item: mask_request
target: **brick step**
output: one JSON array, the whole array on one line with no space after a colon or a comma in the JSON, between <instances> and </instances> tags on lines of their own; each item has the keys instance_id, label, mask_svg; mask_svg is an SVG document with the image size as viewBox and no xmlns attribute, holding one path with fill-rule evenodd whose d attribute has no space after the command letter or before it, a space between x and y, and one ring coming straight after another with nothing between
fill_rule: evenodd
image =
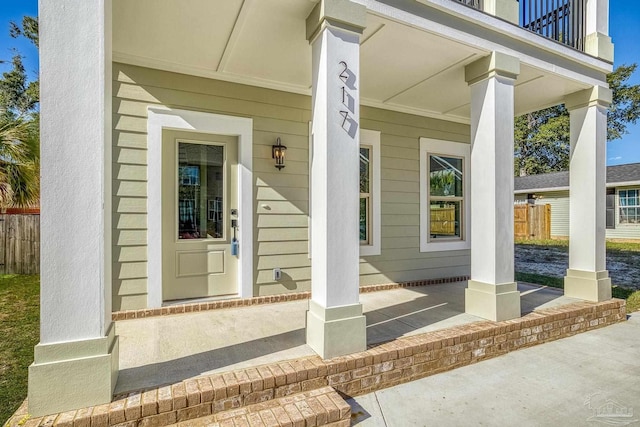
<instances>
[{"instance_id":1,"label":"brick step","mask_svg":"<svg viewBox=\"0 0 640 427\"><path fill-rule=\"evenodd\" d=\"M346 427L350 426L351 409L348 403L331 387L326 386L312 391L299 393L214 414L174 424L168 427L236 427L240 426L253 427L308 427L319 426Z\"/></svg>"}]
</instances>

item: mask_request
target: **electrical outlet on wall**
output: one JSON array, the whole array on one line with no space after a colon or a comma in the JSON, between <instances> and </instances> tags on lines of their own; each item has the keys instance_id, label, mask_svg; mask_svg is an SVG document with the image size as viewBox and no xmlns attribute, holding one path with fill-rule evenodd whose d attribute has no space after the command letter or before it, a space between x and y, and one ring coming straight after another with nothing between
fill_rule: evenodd
<instances>
[{"instance_id":1,"label":"electrical outlet on wall","mask_svg":"<svg viewBox=\"0 0 640 427\"><path fill-rule=\"evenodd\" d=\"M274 268L273 271L273 280L275 281L279 281L281 278L282 272L280 268Z\"/></svg>"}]
</instances>

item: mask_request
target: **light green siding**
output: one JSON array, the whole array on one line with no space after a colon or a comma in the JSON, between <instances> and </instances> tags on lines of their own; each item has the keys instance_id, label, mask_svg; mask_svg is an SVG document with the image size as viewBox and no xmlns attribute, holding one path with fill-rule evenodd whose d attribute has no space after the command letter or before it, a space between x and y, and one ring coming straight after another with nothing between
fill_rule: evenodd
<instances>
[{"instance_id":1,"label":"light green siding","mask_svg":"<svg viewBox=\"0 0 640 427\"><path fill-rule=\"evenodd\" d=\"M551 236L565 238L569 236L569 191L564 191L537 193L536 194L542 197L536 200L536 204L551 204ZM640 239L640 224L635 225L627 224L619 224L619 210L618 195L617 191L627 188L639 188L637 187L616 187L616 226L612 229L606 229L606 239Z\"/></svg>"},{"instance_id":2,"label":"light green siding","mask_svg":"<svg viewBox=\"0 0 640 427\"><path fill-rule=\"evenodd\" d=\"M113 101L114 241L113 273L114 283L114 310L141 308L146 306L147 272L147 233L159 233L161 230L147 230L147 106L162 106L253 118L254 128L253 164L254 196L254 296L310 290L310 264L308 253L309 159L308 140L311 100L306 96L114 63ZM469 142L469 126L364 107L361 113L361 128L381 131L382 255L367 257L361 261L361 284L384 283L469 274L469 251L438 253L419 253L419 137L427 137L462 142ZM270 149L278 136L288 148L286 167L279 172L274 168ZM282 268L282 281L272 281L272 270L276 266Z\"/></svg>"},{"instance_id":3,"label":"light green siding","mask_svg":"<svg viewBox=\"0 0 640 427\"><path fill-rule=\"evenodd\" d=\"M635 186L623 187L616 187L616 225L614 229L606 229L606 239L629 239L636 240L640 239L640 224L619 224L620 211L619 196L618 192L621 190L630 189L640 189L640 184Z\"/></svg>"},{"instance_id":4,"label":"light green siding","mask_svg":"<svg viewBox=\"0 0 640 427\"><path fill-rule=\"evenodd\" d=\"M540 197L536 201L536 205L543 205L547 204L551 205L551 237L561 238L569 236L569 192L565 190L566 191L562 191L539 193L535 194Z\"/></svg>"},{"instance_id":5,"label":"light green siding","mask_svg":"<svg viewBox=\"0 0 640 427\"><path fill-rule=\"evenodd\" d=\"M469 250L424 253L420 252L419 228L420 220L420 137L439 139L469 143L469 126L377 109L363 107L361 113L361 125L363 129L377 130L381 132L381 217L382 250L381 255L362 257L360 267L360 285L409 281L425 279L469 275L470 255Z\"/></svg>"}]
</instances>

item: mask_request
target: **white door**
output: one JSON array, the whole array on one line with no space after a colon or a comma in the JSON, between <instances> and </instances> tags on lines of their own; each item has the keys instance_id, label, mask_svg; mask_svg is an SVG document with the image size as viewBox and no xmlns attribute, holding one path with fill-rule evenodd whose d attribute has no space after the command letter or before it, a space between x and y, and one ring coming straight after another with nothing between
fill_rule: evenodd
<instances>
[{"instance_id":1,"label":"white door","mask_svg":"<svg viewBox=\"0 0 640 427\"><path fill-rule=\"evenodd\" d=\"M237 219L238 193L237 137L213 135L192 132L163 130L162 240L163 254L163 301L238 294L237 271L238 257L232 254L231 247L235 234L232 225Z\"/></svg>"}]
</instances>

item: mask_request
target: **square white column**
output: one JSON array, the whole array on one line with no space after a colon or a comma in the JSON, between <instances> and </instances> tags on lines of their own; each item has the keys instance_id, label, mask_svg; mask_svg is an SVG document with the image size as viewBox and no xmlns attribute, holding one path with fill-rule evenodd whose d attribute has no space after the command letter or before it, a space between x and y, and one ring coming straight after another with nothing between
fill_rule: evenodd
<instances>
[{"instance_id":1,"label":"square white column","mask_svg":"<svg viewBox=\"0 0 640 427\"><path fill-rule=\"evenodd\" d=\"M514 82L520 70L519 59L498 52L494 53L467 66L465 72L471 92L471 276L465 294L465 308L468 313L491 320L498 321L520 317L520 297L514 278L514 219L513 202L514 180Z\"/></svg>"},{"instance_id":2,"label":"square white column","mask_svg":"<svg viewBox=\"0 0 640 427\"><path fill-rule=\"evenodd\" d=\"M584 48L585 52L589 54L611 62L614 60L614 46L609 35L609 0L585 0L585 22L584 35L585 33Z\"/></svg>"},{"instance_id":3,"label":"square white column","mask_svg":"<svg viewBox=\"0 0 640 427\"><path fill-rule=\"evenodd\" d=\"M607 110L612 98L612 92L606 87L593 87L595 88L568 95L565 104L570 113L570 140L571 144L570 169L569 265L565 279L565 295L591 301L603 301L611 298L611 282L606 267L606 247L605 243L606 229L606 160Z\"/></svg>"},{"instance_id":4,"label":"square white column","mask_svg":"<svg viewBox=\"0 0 640 427\"><path fill-rule=\"evenodd\" d=\"M323 0L314 9L307 20L307 36L312 47L312 61L313 71L311 171L311 232L312 296L307 314L307 342L323 359L366 350L366 322L359 299L359 245L358 229L359 201L359 87L359 39L365 24L365 8L348 0Z\"/></svg>"},{"instance_id":5,"label":"square white column","mask_svg":"<svg viewBox=\"0 0 640 427\"><path fill-rule=\"evenodd\" d=\"M109 402L117 379L118 361L118 343L111 320L111 169L111 96L111 0L39 0L40 35L41 147L41 321L40 343L35 347L35 360L29 369L29 413L35 416Z\"/></svg>"}]
</instances>

